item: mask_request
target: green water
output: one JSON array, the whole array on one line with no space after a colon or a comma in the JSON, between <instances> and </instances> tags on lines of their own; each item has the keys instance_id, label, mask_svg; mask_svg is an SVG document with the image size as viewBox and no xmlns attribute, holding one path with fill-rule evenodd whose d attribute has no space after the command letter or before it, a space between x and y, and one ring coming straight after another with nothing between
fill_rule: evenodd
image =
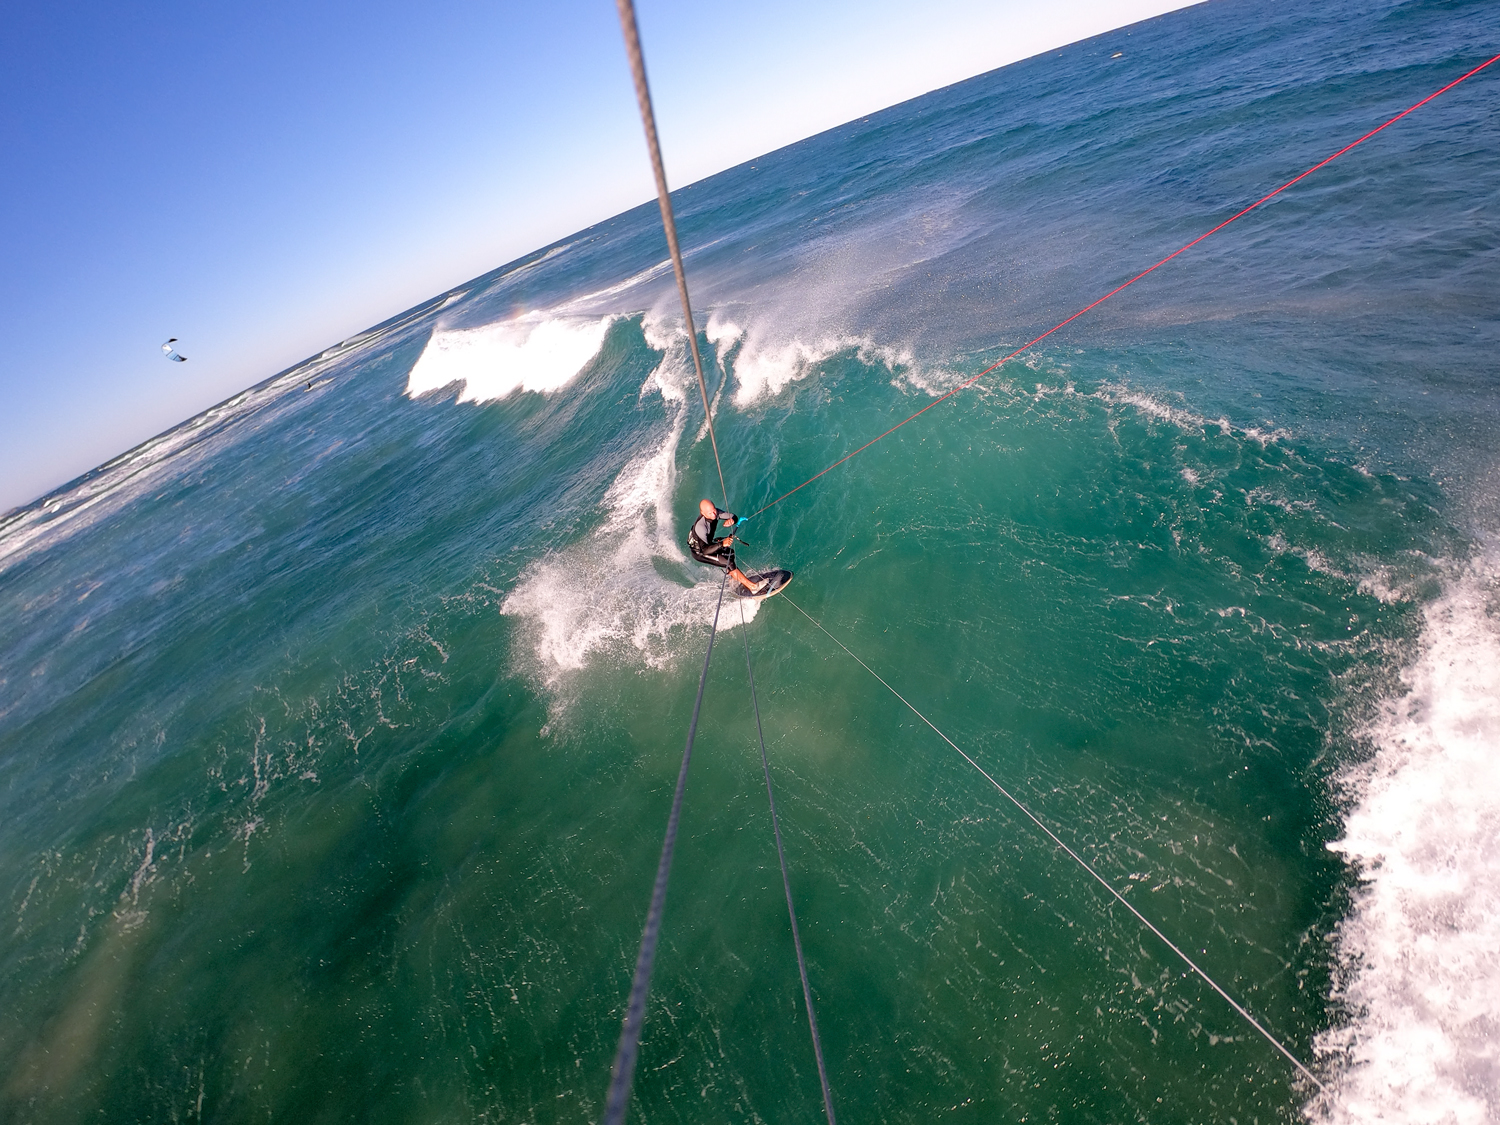
<instances>
[{"instance_id":1,"label":"green water","mask_svg":"<svg viewBox=\"0 0 1500 1125\"><path fill-rule=\"evenodd\" d=\"M181 607L172 581L141 584L120 615L119 657L40 718L11 725L12 751L36 737L109 752L6 777L30 833L6 832L12 868L27 873L11 941L11 991L9 1104L41 1121L110 1115L189 1119L201 1102L235 1118L581 1120L598 1114L717 584L702 584L696 610L642 650L617 631L568 671L536 657L538 622L499 609L559 549L570 572L598 562L597 497L557 476L542 507L557 523L463 557L480 532L450 509L407 536L378 530L407 519L414 490L371 488L389 448L368 431L332 462L358 503L309 520L301 494L257 499L262 539L287 545L264 574L264 549L232 544L205 510L154 567L217 608ZM1437 527L1430 491L1240 431L1153 413L1107 385L1090 389L1087 354L1027 390L1008 383L944 405L940 426L902 431L832 487L745 527L799 572L787 596L825 624L1060 833L1266 1022L1302 1049L1326 1020L1327 930L1339 906L1339 867L1318 845L1334 829L1324 779L1336 704L1381 677L1382 655L1410 631L1409 614L1335 571L1361 555L1393 556ZM916 1120L959 1106L987 1116L1200 1120L1226 1110L1277 1119L1296 1098L1286 1064L916 718L786 604L772 599L748 625L791 868L835 1094L844 1117ZM651 1117L814 1120L818 1102L736 628L721 634L706 697L635 1096ZM500 412L510 427L542 426L546 458L585 458L622 472L615 448L670 440L667 405L646 396L611 424L517 402ZM752 411L722 415L719 438L769 481L818 467L819 418L795 406L777 427ZM828 361L820 386L858 435L900 394L850 353ZM602 404L633 390L657 360L632 321L616 327L591 394ZM712 467L703 442L683 449L670 510L631 511L644 523L684 522ZM445 419L448 465L467 463L482 416L424 399L396 412ZM185 480L154 499L166 527L201 493L238 487ZM321 442L312 416L282 419L284 459ZM65 679L97 649L63 643L45 675ZM500 509L532 482L525 472L492 476ZM651 582L676 564L643 552L626 577ZM228 482L277 443L263 436L219 480ZM54 560L24 576L34 588L58 582Z\"/></svg>"},{"instance_id":2,"label":"green water","mask_svg":"<svg viewBox=\"0 0 1500 1125\"><path fill-rule=\"evenodd\" d=\"M822 1111L764 790L741 645L749 638L795 898L835 1103L843 1121L1271 1122L1299 1120L1315 1093L1284 1058L887 690L800 615L801 606L930 718L1331 1084L1342 1073L1317 1036L1359 1024L1337 991L1355 955L1335 945L1359 884L1340 855L1344 771L1372 753L1368 725L1423 645L1424 614L1475 543L1494 412L1481 361L1495 321L1477 315L1492 256L1453 248L1492 176L1442 198L1403 178L1480 161L1461 106L1364 169L1293 202L1099 322L1050 341L747 524L743 562L793 568L796 582L743 623L728 602L709 672L630 1120L816 1122ZM718 587L681 547L698 499L719 494L681 330L672 325L653 211L640 208L329 350L0 522L0 1116L12 1121L583 1122L599 1117ZM751 512L858 446L1107 282L1099 263L1206 226L1231 184L1318 147L1457 64L1489 8L1449 17L1397 5L1368 16L1371 41L1398 55L1408 16L1428 30L1420 76L1380 54L1346 87L1325 85L1339 21L1227 5L1153 22L1161 66L1092 85L1102 41L978 79L730 173L679 207L703 303L730 507ZM540 324L593 354L544 393L521 390L496 356L526 356ZM1243 84L1202 85L1200 46L1243 45ZM1174 82L1198 88L1219 115L1179 120ZM1105 205L1146 187L1166 193L1147 215ZM1060 167L1089 173L1059 195ZM1213 150L1189 169L1181 144Z\"/></svg>"}]
</instances>

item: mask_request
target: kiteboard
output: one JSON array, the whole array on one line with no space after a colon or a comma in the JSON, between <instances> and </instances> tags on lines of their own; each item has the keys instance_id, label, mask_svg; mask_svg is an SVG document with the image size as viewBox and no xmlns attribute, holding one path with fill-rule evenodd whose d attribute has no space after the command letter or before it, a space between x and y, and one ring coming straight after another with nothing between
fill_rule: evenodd
<instances>
[{"instance_id":1,"label":"kiteboard","mask_svg":"<svg viewBox=\"0 0 1500 1125\"><path fill-rule=\"evenodd\" d=\"M769 584L758 593L753 593L735 581L730 582L736 596L748 600L761 601L780 592L789 584L793 577L793 572L783 569L775 569L747 575L746 576L753 584L768 578Z\"/></svg>"}]
</instances>

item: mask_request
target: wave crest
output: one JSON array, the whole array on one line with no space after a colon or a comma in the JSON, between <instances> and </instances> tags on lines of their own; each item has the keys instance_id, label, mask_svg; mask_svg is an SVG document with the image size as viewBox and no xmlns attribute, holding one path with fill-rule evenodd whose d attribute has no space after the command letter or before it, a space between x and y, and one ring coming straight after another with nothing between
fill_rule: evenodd
<instances>
[{"instance_id":1,"label":"wave crest","mask_svg":"<svg viewBox=\"0 0 1500 1125\"><path fill-rule=\"evenodd\" d=\"M481 403L501 399L518 390L537 393L553 393L571 383L600 351L608 329L617 317L587 318L558 317L546 312L533 312L502 322L469 329L435 330L409 373L406 394L412 399L456 383L463 384L457 401Z\"/></svg>"}]
</instances>

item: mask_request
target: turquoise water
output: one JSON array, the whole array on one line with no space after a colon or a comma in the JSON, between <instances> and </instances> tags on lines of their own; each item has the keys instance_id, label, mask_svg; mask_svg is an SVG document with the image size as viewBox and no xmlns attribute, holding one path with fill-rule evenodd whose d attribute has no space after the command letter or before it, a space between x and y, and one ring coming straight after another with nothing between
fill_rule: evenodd
<instances>
[{"instance_id":1,"label":"turquoise water","mask_svg":"<svg viewBox=\"0 0 1500 1125\"><path fill-rule=\"evenodd\" d=\"M1500 1111L1492 1042L1500 986L1485 956L1498 929L1495 488L1496 75L1487 71L746 526L745 561L795 569L788 597L726 610L708 682L634 1096L633 1121L817 1121L822 1112L764 794L741 645L748 635L832 1091L843 1121L1483 1121ZM464 285L236 397L0 523L0 958L0 1107L15 1121L584 1121L598 1118L718 586L680 545L698 498L719 493L653 202ZM1479 4L1334 5L1316 13L1235 3L1191 9L988 74L803 142L679 192L679 216L704 332L731 508L754 510L1178 245L1498 50L1500 9ZM1318 1072L1324 1096L789 601L819 620L1009 788Z\"/></svg>"}]
</instances>

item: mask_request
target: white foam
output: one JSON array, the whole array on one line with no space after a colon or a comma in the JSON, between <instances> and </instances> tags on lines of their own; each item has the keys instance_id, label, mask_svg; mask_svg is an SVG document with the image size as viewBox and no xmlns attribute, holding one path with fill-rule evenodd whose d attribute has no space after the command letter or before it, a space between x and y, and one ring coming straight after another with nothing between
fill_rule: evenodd
<instances>
[{"instance_id":1,"label":"white foam","mask_svg":"<svg viewBox=\"0 0 1500 1125\"><path fill-rule=\"evenodd\" d=\"M1393 604L1410 599L1413 596L1394 568L1377 564L1371 566L1359 578L1358 587L1361 593L1375 597L1385 604Z\"/></svg>"},{"instance_id":2,"label":"white foam","mask_svg":"<svg viewBox=\"0 0 1500 1125\"><path fill-rule=\"evenodd\" d=\"M1332 1098L1310 1107L1308 1114L1336 1122L1446 1123L1464 1125L1500 1121L1500 622L1496 615L1500 560L1493 556L1470 567L1426 610L1420 655L1403 674L1407 693L1388 702L1369 732L1378 750L1370 764L1347 780L1355 797L1343 839L1331 846L1362 868L1365 881L1336 939L1348 976L1339 993L1353 1013L1350 1024L1319 1037L1318 1053L1343 1062Z\"/></svg>"},{"instance_id":3,"label":"white foam","mask_svg":"<svg viewBox=\"0 0 1500 1125\"><path fill-rule=\"evenodd\" d=\"M1264 447L1290 437L1288 432L1279 428L1266 430L1255 426L1237 427L1224 416L1212 419L1188 409L1165 402L1154 396L1119 383L1102 383L1092 396L1110 405L1124 405L1132 407L1140 413L1188 432L1205 433L1211 429L1217 429L1225 436L1239 435ZM1038 383L1038 393L1043 389Z\"/></svg>"},{"instance_id":4,"label":"white foam","mask_svg":"<svg viewBox=\"0 0 1500 1125\"><path fill-rule=\"evenodd\" d=\"M698 651L703 632L712 622L721 576L690 561L680 545L672 505L677 479L676 457L689 411L687 389L695 377L685 364L680 332L660 364L643 385L641 394L658 393L677 410L654 447L642 452L622 469L602 500L602 526L591 536L529 566L501 606L502 612L522 619L530 653L524 669L553 692L553 714L566 701L556 689L599 655L654 668L668 666L682 651ZM740 625L740 609L726 596L720 619L720 630ZM746 622L754 619L759 603L744 605ZM663 576L662 571L681 575L680 583Z\"/></svg>"},{"instance_id":5,"label":"white foam","mask_svg":"<svg viewBox=\"0 0 1500 1125\"><path fill-rule=\"evenodd\" d=\"M1186 431L1202 432L1212 427L1217 428L1225 435L1233 434L1234 429L1226 418L1210 419L1191 410L1176 406L1122 384L1103 383L1094 394L1105 403L1131 406L1141 413Z\"/></svg>"},{"instance_id":6,"label":"white foam","mask_svg":"<svg viewBox=\"0 0 1500 1125\"><path fill-rule=\"evenodd\" d=\"M743 407L763 397L774 397L792 383L806 378L814 373L818 365L840 352L852 350L863 365L883 367L892 374L895 385L907 385L934 396L946 393L962 376L943 369L924 370L918 367L911 351L880 344L863 336L829 335L809 342L798 338L772 340L741 330L738 325L727 322L716 327L724 340L744 340L733 365L737 386L734 398L736 404Z\"/></svg>"},{"instance_id":7,"label":"white foam","mask_svg":"<svg viewBox=\"0 0 1500 1125\"><path fill-rule=\"evenodd\" d=\"M771 344L765 344L753 339L746 341L735 364L737 387L734 398L737 405L745 406L762 397L773 397L791 383L806 377L815 365L841 350L858 346L860 340L841 337L830 337L814 343L808 343L797 339Z\"/></svg>"},{"instance_id":8,"label":"white foam","mask_svg":"<svg viewBox=\"0 0 1500 1125\"><path fill-rule=\"evenodd\" d=\"M910 351L872 345L861 349L860 356L866 362L876 358L890 370L899 372L898 377L892 380L893 385L909 387L935 398L945 395L970 377L966 374L945 368L925 368L918 365ZM998 380L989 386L997 386Z\"/></svg>"},{"instance_id":9,"label":"white foam","mask_svg":"<svg viewBox=\"0 0 1500 1125\"><path fill-rule=\"evenodd\" d=\"M721 358L739 341L745 336L745 329L737 323L724 317L716 310L710 317L704 330L707 338L713 345Z\"/></svg>"},{"instance_id":10,"label":"white foam","mask_svg":"<svg viewBox=\"0 0 1500 1125\"><path fill-rule=\"evenodd\" d=\"M687 342L684 324L681 320L675 320L668 316L659 315L652 310L643 314L641 326L643 337L648 346L653 350L671 354L680 347L685 351ZM660 373L669 374L675 371L678 365L665 363L653 375Z\"/></svg>"},{"instance_id":11,"label":"white foam","mask_svg":"<svg viewBox=\"0 0 1500 1125\"><path fill-rule=\"evenodd\" d=\"M547 312L531 312L505 321L472 329L435 330L409 374L406 394L412 398L461 382L460 402L485 402L499 399L517 391L553 393L570 383L599 352L608 328L616 317L588 318L557 317Z\"/></svg>"}]
</instances>

